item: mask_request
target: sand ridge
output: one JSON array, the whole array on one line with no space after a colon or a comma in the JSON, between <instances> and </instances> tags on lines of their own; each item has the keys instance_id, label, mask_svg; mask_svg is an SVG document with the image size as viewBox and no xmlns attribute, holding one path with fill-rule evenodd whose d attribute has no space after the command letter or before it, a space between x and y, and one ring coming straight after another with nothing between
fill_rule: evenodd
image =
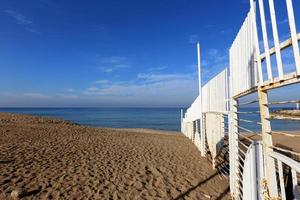
<instances>
[{"instance_id":1,"label":"sand ridge","mask_svg":"<svg viewBox=\"0 0 300 200\"><path fill-rule=\"evenodd\" d=\"M11 192L17 188L21 188L24 190L21 195L22 199L208 199L210 195L212 199L229 199L228 179L220 177L217 171L213 170L210 162L206 159L201 157L199 152L191 142L181 134L173 134L156 131L149 131L110 129L92 128L81 126L64 121L54 119L22 115L0 113L0 198L5 199L9 198Z\"/></svg>"}]
</instances>

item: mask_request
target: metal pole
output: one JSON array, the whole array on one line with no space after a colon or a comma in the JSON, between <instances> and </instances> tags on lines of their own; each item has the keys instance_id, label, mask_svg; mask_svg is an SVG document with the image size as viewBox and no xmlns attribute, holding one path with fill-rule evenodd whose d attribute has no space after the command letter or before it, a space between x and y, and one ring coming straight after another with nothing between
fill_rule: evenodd
<instances>
[{"instance_id":1,"label":"metal pole","mask_svg":"<svg viewBox=\"0 0 300 200\"><path fill-rule=\"evenodd\" d=\"M199 89L199 96L201 100L201 103L202 101L202 99L201 99L202 95L202 90L201 92L202 88L202 82L201 78L202 80L201 73L201 67L200 52L200 44L201 43L197 42L197 52L198 68L198 73Z\"/></svg>"},{"instance_id":2,"label":"metal pole","mask_svg":"<svg viewBox=\"0 0 300 200\"><path fill-rule=\"evenodd\" d=\"M197 54L198 74L198 78L199 84L198 82L199 92L199 96L201 104L200 113L201 118L200 119L200 133L201 147L200 145L201 156L206 156L205 147L205 138L204 127L205 127L202 110L203 110L202 105L203 107L202 94L202 82L201 65L200 48L200 44L201 43L197 42Z\"/></svg>"}]
</instances>

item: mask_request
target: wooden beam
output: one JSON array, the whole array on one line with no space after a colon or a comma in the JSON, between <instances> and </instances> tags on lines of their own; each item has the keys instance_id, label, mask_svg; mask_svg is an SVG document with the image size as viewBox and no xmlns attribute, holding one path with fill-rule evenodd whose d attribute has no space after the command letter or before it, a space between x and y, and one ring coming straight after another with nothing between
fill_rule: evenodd
<instances>
[{"instance_id":1,"label":"wooden beam","mask_svg":"<svg viewBox=\"0 0 300 200\"><path fill-rule=\"evenodd\" d=\"M283 50L291 46L292 46L292 38L290 38L280 43L280 50ZM273 47L269 50L270 54L270 55L274 55L276 53L276 49L277 48ZM266 54L264 53L260 55L260 56L262 63L265 59L266 58ZM298 33L297 36L297 40L300 41L300 33Z\"/></svg>"},{"instance_id":2,"label":"wooden beam","mask_svg":"<svg viewBox=\"0 0 300 200\"><path fill-rule=\"evenodd\" d=\"M278 197L277 183L276 179L275 164L273 158L269 157L268 154L274 150L268 147L273 146L272 135L272 131L271 126L269 109L268 104L268 95L267 91L259 90L258 89L259 100L260 114L262 126L262 137L264 157L264 169L267 182L269 191L272 198L277 197Z\"/></svg>"},{"instance_id":3,"label":"wooden beam","mask_svg":"<svg viewBox=\"0 0 300 200\"><path fill-rule=\"evenodd\" d=\"M267 90L279 88L285 86L294 84L299 83L300 83L300 76L299 76L294 72L295 73L286 74L282 80L278 78L273 79L273 81L265 81L263 85L262 87L261 85L261 90Z\"/></svg>"}]
</instances>

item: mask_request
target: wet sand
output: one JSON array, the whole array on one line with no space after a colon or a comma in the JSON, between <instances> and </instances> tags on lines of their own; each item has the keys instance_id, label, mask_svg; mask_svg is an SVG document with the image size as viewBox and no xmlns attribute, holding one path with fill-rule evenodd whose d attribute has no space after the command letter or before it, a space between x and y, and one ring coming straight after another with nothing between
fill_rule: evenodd
<instances>
[{"instance_id":1,"label":"wet sand","mask_svg":"<svg viewBox=\"0 0 300 200\"><path fill-rule=\"evenodd\" d=\"M0 113L0 199L9 199L12 191L19 190L21 199L138 199L210 199L230 199L228 184L228 179L221 176L212 167L211 163L205 158L201 158L200 153L192 142L179 133L140 129L112 129L92 128L81 126L60 120L22 115Z\"/></svg>"}]
</instances>

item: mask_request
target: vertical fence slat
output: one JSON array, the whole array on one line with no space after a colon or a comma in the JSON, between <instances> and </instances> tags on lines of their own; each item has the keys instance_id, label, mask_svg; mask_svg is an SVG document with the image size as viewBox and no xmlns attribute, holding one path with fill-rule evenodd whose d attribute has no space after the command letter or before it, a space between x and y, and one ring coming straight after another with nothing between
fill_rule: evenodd
<instances>
[{"instance_id":1,"label":"vertical fence slat","mask_svg":"<svg viewBox=\"0 0 300 200\"><path fill-rule=\"evenodd\" d=\"M292 0L286 0L288 16L289 25L291 34L293 50L295 62L296 67L297 75L300 75L300 60L299 49L297 35L295 21L293 7Z\"/></svg>"},{"instance_id":2,"label":"vertical fence slat","mask_svg":"<svg viewBox=\"0 0 300 200\"><path fill-rule=\"evenodd\" d=\"M239 179L238 174L239 173L238 166L239 161L238 154L239 154L238 149L239 148L238 145L238 113L237 115L238 109L238 101L233 99L232 98L231 117L231 139L232 147L230 163L230 168L232 169L231 178L232 179L231 181L235 184L237 184ZM239 192L237 188L236 187L233 191L236 198L238 196Z\"/></svg>"},{"instance_id":3,"label":"vertical fence slat","mask_svg":"<svg viewBox=\"0 0 300 200\"><path fill-rule=\"evenodd\" d=\"M253 29L254 35L255 45L254 43L255 54L256 60L255 60L257 67L259 79L259 85L263 85L264 80L263 77L262 67L261 63L260 54L259 42L257 29L256 16L256 7L253 0L250 0L251 11L251 16Z\"/></svg>"},{"instance_id":4,"label":"vertical fence slat","mask_svg":"<svg viewBox=\"0 0 300 200\"><path fill-rule=\"evenodd\" d=\"M206 130L205 123L206 125L205 120L206 120L205 113L202 113L201 122L201 134L200 132L201 136L201 156L204 156L202 157L206 156L206 145L205 147L206 143Z\"/></svg>"},{"instance_id":5,"label":"vertical fence slat","mask_svg":"<svg viewBox=\"0 0 300 200\"><path fill-rule=\"evenodd\" d=\"M286 199L285 185L284 182L283 169L282 162L278 160L277 159L278 167L279 179L280 183L281 199L283 200L287 200Z\"/></svg>"},{"instance_id":6,"label":"vertical fence slat","mask_svg":"<svg viewBox=\"0 0 300 200\"><path fill-rule=\"evenodd\" d=\"M296 200L300 199L300 196L298 188L297 172L293 169L291 170L292 172L292 176L293 188L293 192L295 199L298 199Z\"/></svg>"},{"instance_id":7,"label":"vertical fence slat","mask_svg":"<svg viewBox=\"0 0 300 200\"><path fill-rule=\"evenodd\" d=\"M271 20L272 28L274 43L276 54L276 58L278 73L280 79L283 79L283 70L281 54L280 50L280 46L279 42L277 26L276 19L276 15L274 6L274 2L273 0L269 0L269 4Z\"/></svg>"},{"instance_id":8,"label":"vertical fence slat","mask_svg":"<svg viewBox=\"0 0 300 200\"><path fill-rule=\"evenodd\" d=\"M265 16L263 0L259 0L259 6L260 14L261 24L263 39L265 55L266 55L266 63L267 69L268 79L271 80L273 79L271 63L270 56L269 47L269 43L268 39L266 23Z\"/></svg>"}]
</instances>

